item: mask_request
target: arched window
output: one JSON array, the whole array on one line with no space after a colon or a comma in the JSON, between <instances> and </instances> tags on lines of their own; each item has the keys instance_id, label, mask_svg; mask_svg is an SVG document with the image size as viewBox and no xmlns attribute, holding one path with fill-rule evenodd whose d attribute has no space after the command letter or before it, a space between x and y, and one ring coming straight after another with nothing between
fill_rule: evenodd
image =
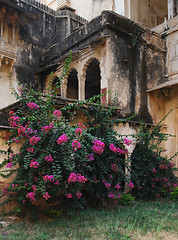
<instances>
[{"instance_id":1,"label":"arched window","mask_svg":"<svg viewBox=\"0 0 178 240\"><path fill-rule=\"evenodd\" d=\"M69 76L68 74L67 85L67 98L76 99L78 99L78 78L76 69L71 69Z\"/></svg>"},{"instance_id":2,"label":"arched window","mask_svg":"<svg viewBox=\"0 0 178 240\"><path fill-rule=\"evenodd\" d=\"M97 59L93 59L89 64L86 71L86 75L85 90L85 98L87 99L99 94L100 94L100 79L101 81L100 70L99 61Z\"/></svg>"}]
</instances>

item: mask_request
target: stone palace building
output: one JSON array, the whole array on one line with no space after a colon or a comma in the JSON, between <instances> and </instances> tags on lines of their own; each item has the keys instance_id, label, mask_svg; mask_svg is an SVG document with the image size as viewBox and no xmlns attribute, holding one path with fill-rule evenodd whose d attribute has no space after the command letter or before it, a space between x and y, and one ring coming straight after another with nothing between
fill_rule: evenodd
<instances>
[{"instance_id":1,"label":"stone palace building","mask_svg":"<svg viewBox=\"0 0 178 240\"><path fill-rule=\"evenodd\" d=\"M60 0L0 0L0 110L0 141L3 142L3 138L9 129L7 122L7 115L10 110L18 107L18 103L11 93L11 85L16 89L18 84L39 88L45 91L49 83L50 71L54 72L54 81L60 74L66 58L70 50L72 51L72 59L69 72L65 78L58 94L60 100L66 103L74 100L84 100L101 93L110 93L103 96L101 100L101 104L107 104L109 98L114 99L119 112L119 118L125 118L137 113L137 120L124 124L120 124L115 129L121 133L129 134L134 132L139 120L141 120L147 125L158 123L172 108L173 110L166 119L164 131L174 135L165 145L169 157L178 150L178 14L178 1L174 0ZM178 159L174 158L175 162L178 168ZM8 80L11 75L11 81Z\"/></svg>"}]
</instances>

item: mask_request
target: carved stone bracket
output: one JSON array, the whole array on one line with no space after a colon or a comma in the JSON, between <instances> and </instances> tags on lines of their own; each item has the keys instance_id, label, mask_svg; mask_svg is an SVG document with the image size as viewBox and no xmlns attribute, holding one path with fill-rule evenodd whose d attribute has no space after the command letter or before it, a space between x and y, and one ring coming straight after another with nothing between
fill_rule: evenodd
<instances>
[{"instance_id":1,"label":"carved stone bracket","mask_svg":"<svg viewBox=\"0 0 178 240\"><path fill-rule=\"evenodd\" d=\"M4 54L0 53L0 68L4 65L10 68L10 72L11 72L13 67L16 60L16 58L11 57L3 55Z\"/></svg>"}]
</instances>

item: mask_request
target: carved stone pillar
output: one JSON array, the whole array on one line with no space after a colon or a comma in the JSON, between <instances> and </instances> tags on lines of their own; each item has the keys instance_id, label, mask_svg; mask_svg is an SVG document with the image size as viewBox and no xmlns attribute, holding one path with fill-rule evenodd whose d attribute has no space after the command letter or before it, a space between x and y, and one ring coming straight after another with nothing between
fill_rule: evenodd
<instances>
[{"instance_id":1,"label":"carved stone pillar","mask_svg":"<svg viewBox=\"0 0 178 240\"><path fill-rule=\"evenodd\" d=\"M61 86L61 96L64 98L68 97L67 96L67 79L64 79Z\"/></svg>"},{"instance_id":2,"label":"carved stone pillar","mask_svg":"<svg viewBox=\"0 0 178 240\"><path fill-rule=\"evenodd\" d=\"M1 22L1 41L5 40L4 39L4 24L2 20Z\"/></svg>"},{"instance_id":3,"label":"carved stone pillar","mask_svg":"<svg viewBox=\"0 0 178 240\"><path fill-rule=\"evenodd\" d=\"M14 24L12 29L13 31L12 35L13 33L12 38L12 45L15 45L15 38L16 26Z\"/></svg>"},{"instance_id":4,"label":"carved stone pillar","mask_svg":"<svg viewBox=\"0 0 178 240\"><path fill-rule=\"evenodd\" d=\"M84 76L80 76L79 79L79 90L78 88L79 94L79 100L84 101L85 99L85 77Z\"/></svg>"}]
</instances>

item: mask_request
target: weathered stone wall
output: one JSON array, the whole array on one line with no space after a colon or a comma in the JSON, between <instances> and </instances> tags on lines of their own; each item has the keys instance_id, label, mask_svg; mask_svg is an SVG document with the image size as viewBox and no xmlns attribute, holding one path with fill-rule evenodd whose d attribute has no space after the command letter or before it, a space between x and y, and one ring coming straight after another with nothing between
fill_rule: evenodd
<instances>
[{"instance_id":1,"label":"weathered stone wall","mask_svg":"<svg viewBox=\"0 0 178 240\"><path fill-rule=\"evenodd\" d=\"M41 59L41 55L47 48L51 46L57 42L61 42L64 38L70 35L71 33L84 24L85 20L72 13L68 11L59 11L57 12L35 1L25 1L21 0L19 4L21 8L26 10L35 15L36 15L36 19L24 27L20 29L20 39L17 59L16 66L17 77L21 82L26 83L30 83L35 85L35 73L39 71L40 67Z\"/></svg>"},{"instance_id":2,"label":"weathered stone wall","mask_svg":"<svg viewBox=\"0 0 178 240\"><path fill-rule=\"evenodd\" d=\"M166 125L164 131L175 136L170 138L166 143L165 141L164 148L167 149L166 155L170 158L178 149L178 91L178 52L177 48L178 44L178 30L177 26L178 20L178 16L172 18L163 24L153 29L156 32L160 34L165 41L166 45L166 57L165 74L162 82L156 82L152 81L152 84L148 85L149 106L151 114L155 123L158 123L164 116L168 114L168 112L172 110L172 111L165 120L164 122ZM178 168L178 157L174 157L174 161Z\"/></svg>"},{"instance_id":3,"label":"weathered stone wall","mask_svg":"<svg viewBox=\"0 0 178 240\"><path fill-rule=\"evenodd\" d=\"M107 98L116 99L118 108L121 109L121 116L128 116L133 115L136 111L138 114L138 118L143 120L146 122L153 122L149 112L146 93L148 85L162 82L164 78L164 69L165 57L164 42L159 35L152 35L150 31L146 30L124 17L120 17L116 14L109 12L103 12L103 14L89 23L84 27L67 38L60 44L54 46L47 52L43 55L43 66L54 64L54 63L60 65L64 60L69 50L73 50L73 59L71 67L76 69L78 73L79 85L79 100L85 100L85 93L86 70L90 62L94 58L98 60L100 64L101 80L101 88L100 93L106 92L110 92L111 96L107 96ZM67 82L65 81L62 87L62 96L66 97ZM60 75L60 67L56 74L56 75Z\"/></svg>"},{"instance_id":4,"label":"weathered stone wall","mask_svg":"<svg viewBox=\"0 0 178 240\"><path fill-rule=\"evenodd\" d=\"M41 58L42 52L46 51L47 48L58 42L60 42L81 26L85 25L86 20L78 16L74 12L63 10L59 11L55 11L42 4L39 2L32 0L23 0L11 2L2 0L2 4L0 1L0 29L1 34L0 43L0 54L3 54L0 60L2 67L0 68L1 76L1 84L0 95L2 99L0 104L0 108L4 107L14 102L15 98L11 94L9 79L9 74L12 73L11 75L13 86L16 90L18 81L26 85L30 84L34 87L38 85L35 74L40 70ZM13 68L14 62L15 66Z\"/></svg>"}]
</instances>

